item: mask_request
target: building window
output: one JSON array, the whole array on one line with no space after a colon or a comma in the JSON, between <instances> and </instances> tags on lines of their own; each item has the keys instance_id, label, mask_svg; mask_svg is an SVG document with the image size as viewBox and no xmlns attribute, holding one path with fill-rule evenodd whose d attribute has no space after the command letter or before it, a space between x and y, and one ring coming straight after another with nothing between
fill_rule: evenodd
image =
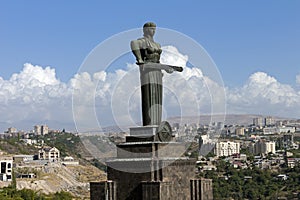
<instances>
[{"instance_id":1,"label":"building window","mask_svg":"<svg viewBox=\"0 0 300 200\"><path fill-rule=\"evenodd\" d=\"M1 173L5 174L6 172L6 162L1 162Z\"/></svg>"}]
</instances>

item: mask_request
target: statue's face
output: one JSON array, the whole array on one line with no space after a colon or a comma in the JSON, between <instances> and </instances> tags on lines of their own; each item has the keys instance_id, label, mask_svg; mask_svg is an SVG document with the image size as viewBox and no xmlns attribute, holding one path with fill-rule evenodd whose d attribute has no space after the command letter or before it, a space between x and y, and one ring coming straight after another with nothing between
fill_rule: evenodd
<instances>
[{"instance_id":1,"label":"statue's face","mask_svg":"<svg viewBox=\"0 0 300 200\"><path fill-rule=\"evenodd\" d=\"M146 31L145 34L150 36L154 36L156 29L156 27L148 27L144 30Z\"/></svg>"}]
</instances>

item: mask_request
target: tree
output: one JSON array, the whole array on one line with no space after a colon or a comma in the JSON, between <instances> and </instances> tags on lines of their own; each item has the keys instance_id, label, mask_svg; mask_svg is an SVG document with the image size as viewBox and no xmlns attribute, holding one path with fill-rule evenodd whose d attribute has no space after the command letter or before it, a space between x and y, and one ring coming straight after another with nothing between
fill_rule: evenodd
<instances>
[{"instance_id":1,"label":"tree","mask_svg":"<svg viewBox=\"0 0 300 200\"><path fill-rule=\"evenodd\" d=\"M72 200L73 198L73 197L70 193L62 191L60 192L56 192L54 195L53 200Z\"/></svg>"}]
</instances>

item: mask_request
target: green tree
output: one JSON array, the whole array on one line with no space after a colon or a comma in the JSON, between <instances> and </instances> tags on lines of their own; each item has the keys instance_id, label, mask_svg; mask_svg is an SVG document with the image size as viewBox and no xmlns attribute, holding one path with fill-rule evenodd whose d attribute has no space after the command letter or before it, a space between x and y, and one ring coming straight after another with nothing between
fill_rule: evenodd
<instances>
[{"instance_id":1,"label":"green tree","mask_svg":"<svg viewBox=\"0 0 300 200\"><path fill-rule=\"evenodd\" d=\"M53 200L72 200L74 198L71 194L67 192L62 191L60 192L56 192L53 197Z\"/></svg>"}]
</instances>

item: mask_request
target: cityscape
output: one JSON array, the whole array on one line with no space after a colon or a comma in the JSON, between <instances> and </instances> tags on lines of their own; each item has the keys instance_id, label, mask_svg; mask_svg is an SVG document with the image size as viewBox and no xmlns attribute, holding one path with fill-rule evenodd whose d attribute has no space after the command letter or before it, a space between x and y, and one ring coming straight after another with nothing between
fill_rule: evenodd
<instances>
[{"instance_id":1,"label":"cityscape","mask_svg":"<svg viewBox=\"0 0 300 200\"><path fill-rule=\"evenodd\" d=\"M300 120L292 119L279 120L270 116L258 116L249 121L249 125L241 124L224 124L224 122L213 122L209 124L185 124L173 123L172 127L174 140L182 142L188 142L189 146L184 152L185 156L195 159L194 164L195 176L205 178L212 181L211 187L213 199L233 198L250 199L262 198L273 199L298 199L300 194L297 180L299 180L300 152L299 146L300 140ZM107 180L105 163L98 159L96 153L90 150L92 146L100 151L104 152L103 148L116 145L124 142L129 133L117 132L95 133L91 134L69 133L64 130L53 130L45 125L34 125L31 131L19 131L14 127L9 127L5 133L0 134L1 141L0 145L1 151L1 188L14 185L19 191L32 190L46 196L58 195L79 199L91 198L90 184ZM261 183L256 180L259 173L268 173L268 178ZM232 181L243 182L239 189L232 187ZM81 149L78 153L74 151L74 145ZM262 193L260 184L264 184ZM257 188L252 185L256 181ZM254 170L257 174L252 174Z\"/></svg>"}]
</instances>

